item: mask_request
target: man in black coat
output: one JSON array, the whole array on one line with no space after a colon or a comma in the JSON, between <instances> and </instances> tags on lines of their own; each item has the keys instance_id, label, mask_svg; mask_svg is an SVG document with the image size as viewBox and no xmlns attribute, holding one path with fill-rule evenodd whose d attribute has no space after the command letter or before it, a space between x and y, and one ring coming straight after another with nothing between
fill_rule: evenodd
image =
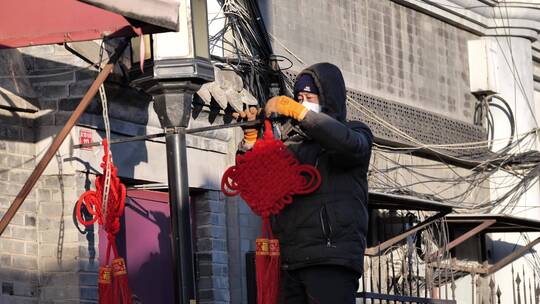
<instances>
[{"instance_id":1,"label":"man in black coat","mask_svg":"<svg viewBox=\"0 0 540 304\"><path fill-rule=\"evenodd\" d=\"M292 118L292 126L284 142L301 163L315 166L321 173L322 184L314 193L293 196L293 203L288 205L276 216L272 218L272 231L280 241L282 265L280 300L284 304L311 303L325 304L334 303L354 304L359 279L363 271L363 260L368 219L367 206L368 193L367 176L373 137L369 128L363 122L346 122L346 90L344 80L339 68L329 63L319 63L305 69L298 76L295 84L294 93L296 101L285 96L277 96L267 102L265 109L267 115L274 113ZM256 130L249 129L244 131L245 136L241 146L242 150L250 149L256 138ZM240 116L253 120L255 111L247 111Z\"/></svg>"}]
</instances>

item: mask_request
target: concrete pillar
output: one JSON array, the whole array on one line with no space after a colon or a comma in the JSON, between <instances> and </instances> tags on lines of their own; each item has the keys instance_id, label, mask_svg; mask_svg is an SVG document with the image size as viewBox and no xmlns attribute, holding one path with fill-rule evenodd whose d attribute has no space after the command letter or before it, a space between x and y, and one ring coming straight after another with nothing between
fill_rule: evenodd
<instances>
[{"instance_id":1,"label":"concrete pillar","mask_svg":"<svg viewBox=\"0 0 540 304\"><path fill-rule=\"evenodd\" d=\"M516 134L522 134L538 127L539 123L534 97L533 67L531 41L527 39L518 37L489 37L485 38L491 42L490 54L495 73L495 91L508 102L514 114L516 129ZM495 208L494 213L503 213L536 220L540 217L539 201L540 195L540 189L537 182L525 194L520 197L515 207L505 210L501 207ZM510 253L521 245L525 245L527 241L518 233L509 233L505 234L492 234L493 244L492 257L495 261ZM491 184L491 200L498 198L511 189L510 186L517 182L516 178L505 172L497 172ZM495 280L501 288L502 294L501 303L512 303L511 265L509 265L496 273ZM510 133L505 115L500 111L493 109L495 124L494 139L509 137ZM521 258L514 263L514 267L521 273L523 269L526 275L532 277L533 271L525 259ZM526 141L514 149L514 153L538 149L538 143L534 141ZM494 144L493 149L498 150L506 145L505 140ZM531 235L531 240L537 236Z\"/></svg>"},{"instance_id":2,"label":"concrete pillar","mask_svg":"<svg viewBox=\"0 0 540 304\"><path fill-rule=\"evenodd\" d=\"M528 39L516 37L489 37L491 44L491 55L492 63L495 67L495 91L508 102L514 114L516 127L516 134L521 134L538 127L538 120L534 98L534 90L532 52L531 43ZM539 188L536 184L526 194L521 197L517 206L510 212L504 211L513 215L535 219L540 218L540 209L529 209L539 198ZM493 109L495 124L495 139L508 137L510 133L505 115L500 111ZM516 153L538 149L536 141L532 143L526 142L517 147L513 152ZM509 190L492 183L491 199L495 199ZM499 150L505 146L505 140L494 144L494 150ZM506 184L511 184L516 180L508 180Z\"/></svg>"}]
</instances>

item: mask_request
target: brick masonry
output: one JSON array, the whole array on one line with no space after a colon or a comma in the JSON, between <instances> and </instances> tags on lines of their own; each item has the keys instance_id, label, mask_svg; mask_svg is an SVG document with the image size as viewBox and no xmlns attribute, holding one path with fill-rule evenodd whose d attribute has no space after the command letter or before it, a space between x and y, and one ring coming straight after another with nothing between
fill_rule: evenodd
<instances>
[{"instance_id":1,"label":"brick masonry","mask_svg":"<svg viewBox=\"0 0 540 304\"><path fill-rule=\"evenodd\" d=\"M37 190L33 190L24 204L0 238L0 303L37 303L36 297L39 293L37 234ZM33 132L31 126L24 114L17 116L6 110L0 110L0 216L4 215L7 209L30 173L35 164L34 155Z\"/></svg>"},{"instance_id":2,"label":"brick masonry","mask_svg":"<svg viewBox=\"0 0 540 304\"><path fill-rule=\"evenodd\" d=\"M56 164L57 171L42 176L0 239L0 303L84 303L96 303L97 299L97 241L91 233L81 234L74 225L72 215L76 200L88 183L82 173L62 172L63 156L58 155L51 161ZM50 45L0 52L0 57L16 58L15 63L23 62L24 66L15 67L18 76L26 72L33 77L29 83L33 89L32 94L23 93L19 95L28 99L40 107L42 111L35 114L5 110L0 111L0 215L4 213L36 165L36 155L44 151L36 151L36 142L40 140L38 128L43 125L54 125L56 118L54 114L45 119L47 113L54 113L63 107L60 102L72 95L80 97L81 86L85 86L89 83L78 80L92 78L77 69L88 64L69 53L62 46ZM2 87L13 91L22 80L17 80L10 86L2 82Z\"/></svg>"},{"instance_id":3,"label":"brick masonry","mask_svg":"<svg viewBox=\"0 0 540 304\"><path fill-rule=\"evenodd\" d=\"M191 197L193 206L195 206L196 242L195 249L197 261L198 297L200 303L220 303L218 304L230 303L229 280L229 254L227 248L227 231L225 211L225 202L224 195L218 191L206 191L201 193L194 193Z\"/></svg>"},{"instance_id":4,"label":"brick masonry","mask_svg":"<svg viewBox=\"0 0 540 304\"><path fill-rule=\"evenodd\" d=\"M80 232L74 224L72 216L77 198L86 190L84 186L89 182L84 174L80 173L72 175L62 174L61 169L58 175L42 176L38 190L38 247L39 253L38 258L40 274L40 303L53 300L65 303L83 301L94 303L97 299L97 274L98 264L97 255L98 247L97 236L93 232L92 228L87 229L79 225L84 234Z\"/></svg>"}]
</instances>

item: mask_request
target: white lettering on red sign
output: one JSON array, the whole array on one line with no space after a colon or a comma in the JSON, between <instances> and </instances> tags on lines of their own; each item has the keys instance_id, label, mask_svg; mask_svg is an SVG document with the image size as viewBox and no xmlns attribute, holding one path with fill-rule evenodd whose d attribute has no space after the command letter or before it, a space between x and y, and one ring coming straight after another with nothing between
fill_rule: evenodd
<instances>
[{"instance_id":1,"label":"white lettering on red sign","mask_svg":"<svg viewBox=\"0 0 540 304\"><path fill-rule=\"evenodd\" d=\"M79 134L80 144L85 144L92 143L92 132L91 130L87 130L81 129ZM92 147L83 147L80 149L88 150L92 150Z\"/></svg>"}]
</instances>

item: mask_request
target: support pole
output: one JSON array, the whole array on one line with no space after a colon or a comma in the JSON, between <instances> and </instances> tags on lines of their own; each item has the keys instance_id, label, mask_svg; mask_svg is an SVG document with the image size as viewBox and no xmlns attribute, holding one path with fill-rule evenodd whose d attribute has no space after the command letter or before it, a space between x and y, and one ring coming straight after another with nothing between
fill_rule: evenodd
<instances>
[{"instance_id":1,"label":"support pole","mask_svg":"<svg viewBox=\"0 0 540 304\"><path fill-rule=\"evenodd\" d=\"M81 101L68 120L60 132L55 138L53 142L39 162L17 195L7 211L0 221L0 236L1 236L32 189L67 136L73 127L90 103L100 87L104 82L112 70L115 64L127 46L129 40L125 39L117 48L114 54L109 60L109 61L98 75L84 96Z\"/></svg>"},{"instance_id":2,"label":"support pole","mask_svg":"<svg viewBox=\"0 0 540 304\"><path fill-rule=\"evenodd\" d=\"M172 242L174 278L174 288L176 303L190 303L195 299L194 290L194 285L195 279L194 275L191 230L188 179L186 148L186 132L185 128L178 128L178 133L166 135L167 159L169 190L170 212L172 228Z\"/></svg>"}]
</instances>

